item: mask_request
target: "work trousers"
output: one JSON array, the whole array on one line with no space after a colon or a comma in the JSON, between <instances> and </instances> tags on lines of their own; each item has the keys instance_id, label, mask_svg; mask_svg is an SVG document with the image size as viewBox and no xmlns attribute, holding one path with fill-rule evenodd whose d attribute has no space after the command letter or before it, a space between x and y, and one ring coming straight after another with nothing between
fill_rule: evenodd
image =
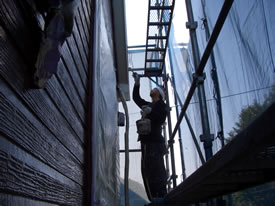
<instances>
[{"instance_id":1,"label":"work trousers","mask_svg":"<svg viewBox=\"0 0 275 206\"><path fill-rule=\"evenodd\" d=\"M148 198L151 202L152 198L160 197L164 197L165 196L167 192L166 185L167 180L167 176L164 163L164 159L163 157L166 151L164 143L142 143L141 146L142 153L141 164L142 178L143 176L144 185Z\"/></svg>"}]
</instances>

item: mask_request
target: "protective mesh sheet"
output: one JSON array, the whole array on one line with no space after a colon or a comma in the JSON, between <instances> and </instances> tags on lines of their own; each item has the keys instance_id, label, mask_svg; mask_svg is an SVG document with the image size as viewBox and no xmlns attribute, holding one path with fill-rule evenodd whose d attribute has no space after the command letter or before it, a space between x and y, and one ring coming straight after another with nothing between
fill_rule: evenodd
<instances>
[{"instance_id":1,"label":"protective mesh sheet","mask_svg":"<svg viewBox=\"0 0 275 206\"><path fill-rule=\"evenodd\" d=\"M230 137L228 133L233 130L233 127L238 128L235 123L239 122L239 116L242 110L249 107L254 108L258 106L262 107L265 103L274 101L275 59L275 36L273 35L275 31L274 21L275 15L274 11L275 7L275 1L241 0L243 1L235 1L214 48L214 55L221 96L223 123L223 129L225 138L229 139ZM172 29L169 40L170 48L170 54L171 64L174 70L174 76L176 83L176 88L183 102L190 87L194 70L191 47L190 44L187 49L180 45L175 38ZM207 40L203 20L207 19L211 33L222 5L223 1L214 2L202 0L194 0L192 3L195 21L198 21L197 35L200 52L202 54L207 44ZM220 123L215 99L217 95L214 88L214 84L211 76L213 65L209 59L205 70L206 76L205 89L211 134L214 134L215 139L213 143L213 153L217 152L221 147L220 141L217 137L218 132L222 130L222 124ZM185 160L186 171L188 176L195 171L201 164L198 156L188 128L184 120L181 126L183 137L183 145ZM196 92L188 108L187 113L198 141L202 131L197 92ZM174 24L175 29L184 26L181 24ZM202 142L201 144L202 153L204 153ZM253 115L250 115L250 120Z\"/></svg>"},{"instance_id":2,"label":"protective mesh sheet","mask_svg":"<svg viewBox=\"0 0 275 206\"><path fill-rule=\"evenodd\" d=\"M119 205L120 184L119 175L119 146L118 137L117 114L118 108L116 90L116 73L115 75L112 35L112 25L109 1L103 1L97 0L96 5L95 32L94 47L94 67L95 65L93 88L94 86L93 125L92 154L93 168L92 189L93 201L92 205L100 205L108 206Z\"/></svg>"}]
</instances>

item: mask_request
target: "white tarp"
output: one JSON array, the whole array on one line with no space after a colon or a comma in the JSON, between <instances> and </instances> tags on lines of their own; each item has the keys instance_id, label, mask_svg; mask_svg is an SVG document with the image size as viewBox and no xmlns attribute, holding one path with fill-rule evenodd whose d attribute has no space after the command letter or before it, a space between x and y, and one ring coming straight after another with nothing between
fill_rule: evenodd
<instances>
[{"instance_id":1,"label":"white tarp","mask_svg":"<svg viewBox=\"0 0 275 206\"><path fill-rule=\"evenodd\" d=\"M95 28L94 49L94 75L93 90L94 94L93 111L93 123L92 127L93 131L92 142L92 198L92 205L103 206L110 206L119 205L120 200L119 159L119 147L118 134L117 117L118 107L116 89L116 76L114 62L112 28L110 2L97 0L96 3Z\"/></svg>"},{"instance_id":2,"label":"white tarp","mask_svg":"<svg viewBox=\"0 0 275 206\"><path fill-rule=\"evenodd\" d=\"M275 76L275 36L273 35L275 31L274 18L275 20L275 1L267 0L235 0L233 5L214 48L214 54L221 95L224 130L224 135L227 139L228 134L239 120L239 116L241 109L254 104L254 102L262 104L274 84ZM190 44L188 51L180 46L175 38L172 30L170 36L169 44L170 42L171 58L174 71L174 75L178 92L184 102L187 93L191 83L194 70L192 61L192 55L186 58L187 53L191 54ZM204 17L207 21L211 33L224 1L191 0L195 19L198 23L197 36L201 56L207 44L205 29L203 22ZM212 65L209 60L205 70L206 75L205 88L211 132L216 137L221 128L218 118L216 102L214 100L215 93L211 73ZM183 132L183 144L187 176L194 172L201 165L193 142L185 121L181 125ZM198 141L202 131L197 93L196 93L193 98L187 112ZM219 139L215 138L213 145L213 149L214 153L220 149L221 145ZM184 26L183 22L174 25L175 28ZM202 152L204 153L202 142L201 144Z\"/></svg>"}]
</instances>

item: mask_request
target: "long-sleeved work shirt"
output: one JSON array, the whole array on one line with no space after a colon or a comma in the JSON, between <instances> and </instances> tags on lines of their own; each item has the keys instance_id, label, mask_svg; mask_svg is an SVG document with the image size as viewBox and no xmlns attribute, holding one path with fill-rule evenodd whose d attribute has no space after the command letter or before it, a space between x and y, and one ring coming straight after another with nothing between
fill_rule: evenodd
<instances>
[{"instance_id":1,"label":"long-sleeved work shirt","mask_svg":"<svg viewBox=\"0 0 275 206\"><path fill-rule=\"evenodd\" d=\"M151 132L147 135L139 135L139 139L137 139L143 143L152 142L160 143L164 142L164 138L161 134L162 129L162 125L165 121L167 113L166 109L166 105L163 100L159 100L156 102L148 102L141 98L140 95L139 90L140 86L139 85L135 85L133 91L133 99L136 104L141 108L146 105L152 108L152 111L144 118L147 118L151 120Z\"/></svg>"}]
</instances>

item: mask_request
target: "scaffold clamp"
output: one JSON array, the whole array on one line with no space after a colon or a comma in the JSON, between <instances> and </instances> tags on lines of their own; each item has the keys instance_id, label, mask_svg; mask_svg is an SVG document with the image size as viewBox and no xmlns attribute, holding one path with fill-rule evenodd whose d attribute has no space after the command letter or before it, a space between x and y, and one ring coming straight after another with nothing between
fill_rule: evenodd
<instances>
[{"instance_id":1,"label":"scaffold clamp","mask_svg":"<svg viewBox=\"0 0 275 206\"><path fill-rule=\"evenodd\" d=\"M186 22L186 28L192 30L196 30L196 29L198 25L199 24L195 21L193 22Z\"/></svg>"},{"instance_id":2,"label":"scaffold clamp","mask_svg":"<svg viewBox=\"0 0 275 206\"><path fill-rule=\"evenodd\" d=\"M206 74L204 73L201 75L196 74L198 73L193 73L193 75L192 75L194 80L196 81L196 85L202 84L206 78Z\"/></svg>"},{"instance_id":3,"label":"scaffold clamp","mask_svg":"<svg viewBox=\"0 0 275 206\"><path fill-rule=\"evenodd\" d=\"M203 142L204 142L210 139L212 142L214 139L214 134L205 135L201 134L203 135L200 135L200 141Z\"/></svg>"}]
</instances>

